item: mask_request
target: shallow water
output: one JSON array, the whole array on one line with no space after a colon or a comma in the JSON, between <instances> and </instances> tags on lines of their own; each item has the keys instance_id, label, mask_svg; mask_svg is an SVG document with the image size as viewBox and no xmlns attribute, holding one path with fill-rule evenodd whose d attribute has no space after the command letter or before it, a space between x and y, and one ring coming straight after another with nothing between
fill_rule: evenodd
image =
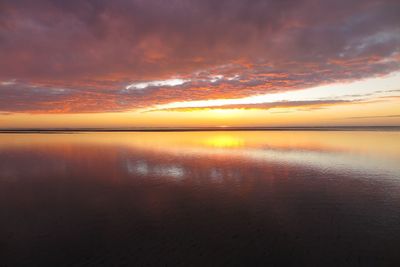
<instances>
[{"instance_id":1,"label":"shallow water","mask_svg":"<svg viewBox=\"0 0 400 267\"><path fill-rule=\"evenodd\" d=\"M170 132L124 133L16 134L0 134L0 266L107 266L136 265L259 266L271 265L346 266L379 266L400 265L400 132L359 131L355 132L327 131L253 131L249 132Z\"/></svg>"}]
</instances>

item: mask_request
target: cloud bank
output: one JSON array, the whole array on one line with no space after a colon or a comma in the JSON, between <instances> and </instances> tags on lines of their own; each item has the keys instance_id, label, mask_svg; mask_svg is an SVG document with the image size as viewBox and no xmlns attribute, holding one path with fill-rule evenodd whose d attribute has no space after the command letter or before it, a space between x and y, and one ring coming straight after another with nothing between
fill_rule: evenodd
<instances>
[{"instance_id":1,"label":"cloud bank","mask_svg":"<svg viewBox=\"0 0 400 267\"><path fill-rule=\"evenodd\" d=\"M236 98L282 91L287 91L327 84L384 75L400 69L400 3L395 0L339 0L333 1L297 0L174 0L168 1L150 0L96 0L80 1L45 0L29 1L1 0L0 8L0 112L62 113L124 111L173 102L225 98Z\"/></svg>"}]
</instances>

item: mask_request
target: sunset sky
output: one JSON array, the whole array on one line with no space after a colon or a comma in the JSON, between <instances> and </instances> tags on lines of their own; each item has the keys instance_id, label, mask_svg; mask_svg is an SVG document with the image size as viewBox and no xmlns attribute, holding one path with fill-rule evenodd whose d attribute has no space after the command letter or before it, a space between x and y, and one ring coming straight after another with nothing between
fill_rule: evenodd
<instances>
[{"instance_id":1,"label":"sunset sky","mask_svg":"<svg viewBox=\"0 0 400 267\"><path fill-rule=\"evenodd\" d=\"M0 0L0 128L71 127L153 127L220 126L324 126L347 125L400 125L400 2L396 0L212 0L35 0Z\"/></svg>"}]
</instances>

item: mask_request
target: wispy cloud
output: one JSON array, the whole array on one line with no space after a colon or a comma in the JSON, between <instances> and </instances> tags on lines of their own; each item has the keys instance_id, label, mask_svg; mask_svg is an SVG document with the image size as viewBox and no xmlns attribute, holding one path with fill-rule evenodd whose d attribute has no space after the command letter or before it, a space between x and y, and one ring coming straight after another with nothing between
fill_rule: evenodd
<instances>
[{"instance_id":1,"label":"wispy cloud","mask_svg":"<svg viewBox=\"0 0 400 267\"><path fill-rule=\"evenodd\" d=\"M388 115L372 116L359 116L349 117L346 119L366 119L383 118L400 118L400 114L396 114L392 115Z\"/></svg>"},{"instance_id":2,"label":"wispy cloud","mask_svg":"<svg viewBox=\"0 0 400 267\"><path fill-rule=\"evenodd\" d=\"M170 79L157 81L141 82L137 83L133 83L127 86L126 85L126 89L140 89L138 90L145 89L151 87L172 87L176 86L181 85L187 82L189 80L180 79L174 78L176 79Z\"/></svg>"},{"instance_id":3,"label":"wispy cloud","mask_svg":"<svg viewBox=\"0 0 400 267\"><path fill-rule=\"evenodd\" d=\"M232 104L216 106L189 107L184 107L156 109L149 111L193 111L197 110L220 109L260 109L267 110L277 108L299 108L297 107L314 109L321 108L327 106L342 104L351 104L358 103L361 101L353 100L354 101L346 100L311 100L307 101L280 101L267 103L245 104Z\"/></svg>"}]
</instances>

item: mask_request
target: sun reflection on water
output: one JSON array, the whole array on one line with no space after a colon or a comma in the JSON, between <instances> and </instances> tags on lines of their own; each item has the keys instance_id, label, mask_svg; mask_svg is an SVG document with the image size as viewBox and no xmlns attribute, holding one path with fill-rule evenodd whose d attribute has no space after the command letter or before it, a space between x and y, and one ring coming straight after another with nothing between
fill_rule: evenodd
<instances>
[{"instance_id":1,"label":"sun reflection on water","mask_svg":"<svg viewBox=\"0 0 400 267\"><path fill-rule=\"evenodd\" d=\"M240 147L244 145L244 141L240 138L235 136L229 135L223 134L225 135L218 135L212 136L204 141L204 144L207 146L221 148L231 148Z\"/></svg>"}]
</instances>

